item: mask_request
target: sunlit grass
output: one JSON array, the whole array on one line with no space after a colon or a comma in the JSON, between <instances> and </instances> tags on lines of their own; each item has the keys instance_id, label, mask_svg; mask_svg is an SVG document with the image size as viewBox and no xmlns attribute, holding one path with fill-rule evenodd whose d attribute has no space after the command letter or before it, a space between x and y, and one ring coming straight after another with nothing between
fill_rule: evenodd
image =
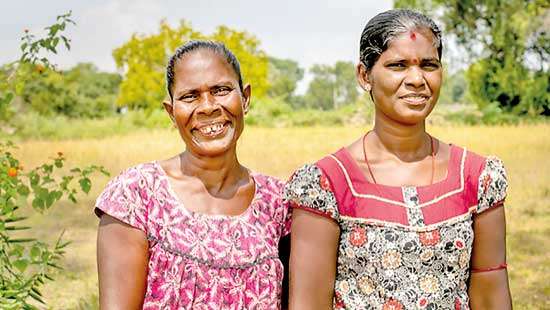
<instances>
[{"instance_id":1,"label":"sunlit grass","mask_svg":"<svg viewBox=\"0 0 550 310\"><path fill-rule=\"evenodd\" d=\"M550 124L539 124L514 127L432 127L429 132L445 141L460 145L483 155L493 154L499 156L505 163L511 183L506 207L508 226L508 260L512 292L516 309L531 309L550 308L550 283L547 278L550 273L550 223L550 138ZM97 280L95 258L95 244L97 220L92 212L93 200L108 180L104 176L94 179L94 186L90 196L82 198L78 206L64 202L45 216L38 216L31 219L39 235L52 240L65 228L65 239L73 240L65 259L65 270L57 274L56 281L47 285L44 293L51 309L97 308ZM17 152L26 167L30 167L40 162L48 154L53 156L58 150L64 152L70 165L101 164L115 175L125 168L141 162L170 157L183 149L183 145L175 130L154 130L100 139L74 140L52 142L44 141L26 141ZM287 179L292 170L304 163L313 161L356 139L363 133L365 129L340 127L336 128L247 128L240 142L239 153L241 162L252 169Z\"/></svg>"}]
</instances>

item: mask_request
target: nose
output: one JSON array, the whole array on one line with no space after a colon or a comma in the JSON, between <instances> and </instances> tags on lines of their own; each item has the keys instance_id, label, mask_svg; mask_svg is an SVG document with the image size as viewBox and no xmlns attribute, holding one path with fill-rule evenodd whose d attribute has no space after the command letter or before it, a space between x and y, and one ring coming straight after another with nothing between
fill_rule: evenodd
<instances>
[{"instance_id":1,"label":"nose","mask_svg":"<svg viewBox=\"0 0 550 310\"><path fill-rule=\"evenodd\" d=\"M405 80L405 85L408 86L416 88L424 87L425 83L424 75L421 69L416 66L411 66L413 67L410 67L407 73Z\"/></svg>"},{"instance_id":2,"label":"nose","mask_svg":"<svg viewBox=\"0 0 550 310\"><path fill-rule=\"evenodd\" d=\"M198 107L196 112L200 114L209 115L211 115L216 112L221 110L221 108L217 102L216 101L215 96L207 92L203 94L201 101Z\"/></svg>"}]
</instances>

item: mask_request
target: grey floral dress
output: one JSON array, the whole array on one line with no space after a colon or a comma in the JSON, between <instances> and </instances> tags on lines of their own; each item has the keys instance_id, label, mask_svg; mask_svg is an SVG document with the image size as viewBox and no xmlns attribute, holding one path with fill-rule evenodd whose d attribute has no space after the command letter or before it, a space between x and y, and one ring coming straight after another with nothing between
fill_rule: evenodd
<instances>
[{"instance_id":1,"label":"grey floral dress","mask_svg":"<svg viewBox=\"0 0 550 310\"><path fill-rule=\"evenodd\" d=\"M446 179L429 186L394 187L369 183L345 148L311 165L305 165L295 172L286 186L284 197L295 208L303 209L334 220L340 227L340 239L338 252L334 302L334 309L469 309L467 286L470 270L470 260L474 236L472 224L476 214L502 205L505 199L507 186L506 174L501 161L494 157L485 158L457 146L451 145L451 154Z\"/></svg>"}]
</instances>

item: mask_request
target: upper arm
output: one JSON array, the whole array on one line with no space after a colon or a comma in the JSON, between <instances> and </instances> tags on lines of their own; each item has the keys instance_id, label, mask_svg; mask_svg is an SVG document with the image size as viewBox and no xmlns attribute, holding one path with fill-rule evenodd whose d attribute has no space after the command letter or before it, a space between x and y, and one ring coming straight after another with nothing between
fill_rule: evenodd
<instances>
[{"instance_id":1,"label":"upper arm","mask_svg":"<svg viewBox=\"0 0 550 310\"><path fill-rule=\"evenodd\" d=\"M148 243L147 239L148 225L148 212L147 203L144 202L148 189L143 177L144 171L137 168L130 168L109 182L97 200L95 211L100 218L97 240L97 255L99 286L99 296L101 309L140 309L143 302L146 288L148 257Z\"/></svg>"},{"instance_id":2,"label":"upper arm","mask_svg":"<svg viewBox=\"0 0 550 310\"><path fill-rule=\"evenodd\" d=\"M101 309L140 309L145 295L148 258L148 243L144 232L120 221L104 213L101 218L98 230L97 245L97 258L98 268L100 304Z\"/></svg>"},{"instance_id":3,"label":"upper arm","mask_svg":"<svg viewBox=\"0 0 550 310\"><path fill-rule=\"evenodd\" d=\"M471 267L473 271L480 270L483 272L472 272L470 279L469 290L470 304L473 309L511 309L511 298L509 290L507 270L504 268L493 270L490 269L500 266L506 262L505 222L504 207L501 206L478 215L474 218L474 241L471 262Z\"/></svg>"},{"instance_id":4,"label":"upper arm","mask_svg":"<svg viewBox=\"0 0 550 310\"><path fill-rule=\"evenodd\" d=\"M290 279L290 309L332 309L339 237L340 231L337 221L339 217L338 206L329 180L316 165L306 165L295 172L293 176L286 186L284 196L287 201L293 206L291 232Z\"/></svg>"},{"instance_id":5,"label":"upper arm","mask_svg":"<svg viewBox=\"0 0 550 310\"><path fill-rule=\"evenodd\" d=\"M506 232L504 200L506 196L507 186L506 174L501 161L495 158L488 158L479 179L478 190L478 207L477 212L474 216L473 228L474 232L474 240L471 259L471 273L469 287L470 304L473 309L511 309L511 299L508 284L507 270L503 267L506 263Z\"/></svg>"},{"instance_id":6,"label":"upper arm","mask_svg":"<svg viewBox=\"0 0 550 310\"><path fill-rule=\"evenodd\" d=\"M293 214L291 241L290 274L290 307L294 309L332 309L338 245L340 231L338 225L334 220L304 210L294 209Z\"/></svg>"}]
</instances>

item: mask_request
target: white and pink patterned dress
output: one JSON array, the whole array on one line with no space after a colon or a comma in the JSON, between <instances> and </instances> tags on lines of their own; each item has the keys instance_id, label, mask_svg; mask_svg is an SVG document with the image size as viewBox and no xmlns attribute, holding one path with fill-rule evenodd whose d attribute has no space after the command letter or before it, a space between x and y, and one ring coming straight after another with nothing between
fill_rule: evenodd
<instances>
[{"instance_id":1,"label":"white and pink patterned dress","mask_svg":"<svg viewBox=\"0 0 550 310\"><path fill-rule=\"evenodd\" d=\"M338 224L340 231L333 305L335 309L368 309L391 310L417 309L440 310L469 310L468 281L471 272L470 262L474 239L473 220L478 214L503 205L506 196L507 182L504 166L498 158L481 156L452 144L446 179L428 186L390 186L371 183L365 176L347 149L343 148L312 165L306 165L296 171L286 186L285 197L294 208L299 208L329 218Z\"/></svg>"},{"instance_id":2,"label":"white and pink patterned dress","mask_svg":"<svg viewBox=\"0 0 550 310\"><path fill-rule=\"evenodd\" d=\"M175 194L164 171L157 162L151 162L132 167L110 181L96 203L96 214L105 213L145 232L149 243L149 259L146 294L144 300L143 309L279 309L281 302L281 287L283 276L283 267L279 259L278 244L281 237L289 233L290 225L290 215L286 206L282 204L281 193L283 183L277 179L252 172L256 187L252 203L246 211L239 216L210 215L192 212L184 207Z\"/></svg>"}]
</instances>

